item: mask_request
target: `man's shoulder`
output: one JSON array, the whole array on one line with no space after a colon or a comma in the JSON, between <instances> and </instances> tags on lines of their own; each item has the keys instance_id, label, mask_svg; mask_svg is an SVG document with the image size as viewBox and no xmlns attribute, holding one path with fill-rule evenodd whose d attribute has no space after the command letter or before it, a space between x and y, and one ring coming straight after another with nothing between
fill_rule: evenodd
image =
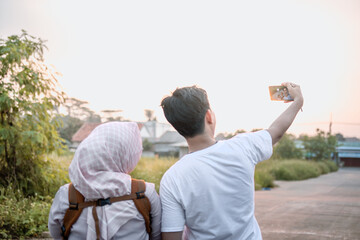
<instances>
[{"instance_id":1,"label":"man's shoulder","mask_svg":"<svg viewBox=\"0 0 360 240\"><path fill-rule=\"evenodd\" d=\"M192 156L188 155L185 155L169 168L164 174L161 180L161 183L159 184L165 184L163 183L170 184L178 181L182 178L190 171L187 171L191 168L194 163Z\"/></svg>"},{"instance_id":2,"label":"man's shoulder","mask_svg":"<svg viewBox=\"0 0 360 240\"><path fill-rule=\"evenodd\" d=\"M185 167L183 166L187 163L184 162L184 157L186 160L187 156L185 156L183 157L174 163L165 173L163 177L163 178L166 177L171 176L175 174L179 171Z\"/></svg>"}]
</instances>

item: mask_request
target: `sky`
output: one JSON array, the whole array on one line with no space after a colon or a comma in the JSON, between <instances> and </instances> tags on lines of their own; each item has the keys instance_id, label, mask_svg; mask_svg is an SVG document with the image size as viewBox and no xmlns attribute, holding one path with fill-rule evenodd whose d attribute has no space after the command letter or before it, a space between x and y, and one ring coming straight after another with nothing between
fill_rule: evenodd
<instances>
[{"instance_id":1,"label":"sky","mask_svg":"<svg viewBox=\"0 0 360 240\"><path fill-rule=\"evenodd\" d=\"M267 128L288 107L286 103L270 101L268 86L290 81L300 85L305 100L303 108L288 131L294 135L305 134L314 135L317 127L327 132L332 119L332 133L341 133L347 137L360 136L360 0L330 0L214 1L187 1L123 1L17 0L0 0L0 38L21 33L21 29L46 41L45 61L61 73L57 80L68 96L88 101L89 107L97 112L107 109L122 109L121 116L134 121L146 121L144 109L153 110L159 122L167 122L160 106L161 99L179 87L196 85L207 90L211 106L217 116L217 132L232 132L241 129L249 131L255 128Z\"/></svg>"}]
</instances>

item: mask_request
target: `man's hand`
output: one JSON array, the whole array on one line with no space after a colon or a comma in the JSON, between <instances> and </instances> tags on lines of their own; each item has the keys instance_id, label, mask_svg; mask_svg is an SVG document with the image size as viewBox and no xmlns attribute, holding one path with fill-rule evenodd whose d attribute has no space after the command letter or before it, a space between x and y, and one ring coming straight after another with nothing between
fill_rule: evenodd
<instances>
[{"instance_id":1,"label":"man's hand","mask_svg":"<svg viewBox=\"0 0 360 240\"><path fill-rule=\"evenodd\" d=\"M267 130L270 134L272 138L272 141L273 145L277 143L290 126L295 118L299 110L302 108L304 100L301 91L300 86L297 85L293 83L287 82L282 84L282 85L287 87L289 92L289 93L294 100L290 106L275 120ZM291 101L287 101L285 102L289 102Z\"/></svg>"},{"instance_id":2,"label":"man's hand","mask_svg":"<svg viewBox=\"0 0 360 240\"><path fill-rule=\"evenodd\" d=\"M286 86L290 95L294 100L295 101L301 101L303 104L303 97L301 91L300 86L293 83L287 82L281 84L282 86ZM290 101L284 101L287 102L292 102Z\"/></svg>"}]
</instances>

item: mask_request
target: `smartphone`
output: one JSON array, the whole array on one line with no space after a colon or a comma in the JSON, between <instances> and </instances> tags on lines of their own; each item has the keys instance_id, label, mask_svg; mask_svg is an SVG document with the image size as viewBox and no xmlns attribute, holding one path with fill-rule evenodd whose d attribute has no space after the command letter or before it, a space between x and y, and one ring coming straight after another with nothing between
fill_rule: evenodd
<instances>
[{"instance_id":1,"label":"smartphone","mask_svg":"<svg viewBox=\"0 0 360 240\"><path fill-rule=\"evenodd\" d=\"M288 90L287 87L279 85L280 86L269 86L270 99L274 101L292 101L294 100L290 95Z\"/></svg>"}]
</instances>

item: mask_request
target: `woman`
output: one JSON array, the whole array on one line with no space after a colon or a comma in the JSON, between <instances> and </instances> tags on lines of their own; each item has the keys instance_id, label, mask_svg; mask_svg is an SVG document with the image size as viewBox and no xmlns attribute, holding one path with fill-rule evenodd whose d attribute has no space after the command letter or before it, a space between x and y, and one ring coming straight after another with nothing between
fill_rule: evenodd
<instances>
[{"instance_id":1,"label":"woman","mask_svg":"<svg viewBox=\"0 0 360 240\"><path fill-rule=\"evenodd\" d=\"M70 165L69 170L69 177L74 187L85 197L85 201L91 201L127 195L131 194L131 177L129 174L136 166L141 156L142 150L142 141L137 123L129 122L109 122L101 125L94 129L90 135L80 144ZM145 196L149 199L151 206L151 225L152 229L151 236L147 233L143 217L139 212L131 200L115 202L110 205L101 206L96 207L96 212L99 219L100 239L137 239L141 240L154 239L161 239L160 224L161 226L161 209L159 197L153 183L146 183L146 187ZM49 215L48 226L51 234L54 239L61 239L61 228L66 210L69 208L69 202L68 195L69 183L59 188L54 200ZM96 239L97 235L94 218L92 212L92 207L88 207L83 209L82 213L76 222L72 226L69 239Z\"/></svg>"}]
</instances>

